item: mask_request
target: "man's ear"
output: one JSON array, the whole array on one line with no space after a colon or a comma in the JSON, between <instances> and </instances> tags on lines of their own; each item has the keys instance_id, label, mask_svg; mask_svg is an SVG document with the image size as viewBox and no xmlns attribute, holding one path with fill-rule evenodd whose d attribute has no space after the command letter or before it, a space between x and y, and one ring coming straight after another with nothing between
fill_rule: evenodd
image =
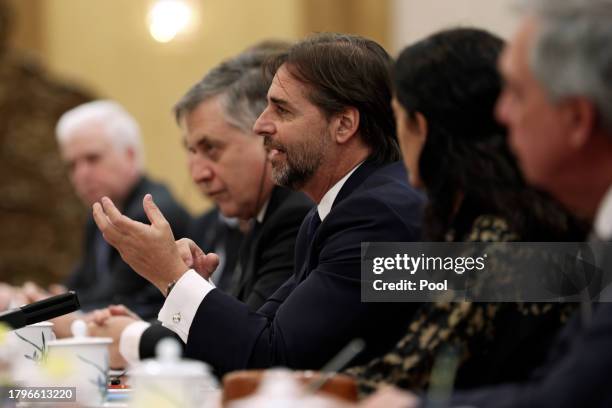
<instances>
[{"instance_id":1,"label":"man's ear","mask_svg":"<svg viewBox=\"0 0 612 408\"><path fill-rule=\"evenodd\" d=\"M341 112L335 115L334 115L332 132L334 140L339 144L343 144L347 142L358 132L360 121L360 115L359 110L353 107L347 107Z\"/></svg>"},{"instance_id":2,"label":"man's ear","mask_svg":"<svg viewBox=\"0 0 612 408\"><path fill-rule=\"evenodd\" d=\"M417 111L414 115L414 120L407 124L411 127L414 134L416 136L424 142L426 140L428 132L428 124L427 120L423 114Z\"/></svg>"},{"instance_id":3,"label":"man's ear","mask_svg":"<svg viewBox=\"0 0 612 408\"><path fill-rule=\"evenodd\" d=\"M596 129L597 125L597 114L596 109L593 103L585 98L581 97L574 97L563 102L561 108L565 126L568 130L569 138L568 144L573 148L578 149L586 145Z\"/></svg>"}]
</instances>

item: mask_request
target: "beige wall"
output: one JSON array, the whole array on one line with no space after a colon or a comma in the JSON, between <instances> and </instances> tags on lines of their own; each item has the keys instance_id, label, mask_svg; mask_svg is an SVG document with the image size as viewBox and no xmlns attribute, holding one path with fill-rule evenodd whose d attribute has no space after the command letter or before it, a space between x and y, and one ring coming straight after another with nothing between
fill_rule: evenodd
<instances>
[{"instance_id":1,"label":"beige wall","mask_svg":"<svg viewBox=\"0 0 612 408\"><path fill-rule=\"evenodd\" d=\"M42 48L42 21L41 4L40 0L0 0L0 2L4 1L11 13L12 25L10 35L10 45L19 50L40 55Z\"/></svg>"},{"instance_id":2,"label":"beige wall","mask_svg":"<svg viewBox=\"0 0 612 408\"><path fill-rule=\"evenodd\" d=\"M303 34L326 31L341 32L361 35L375 40L385 47L390 46L389 4L390 0L302 0L302 9L301 16L303 20Z\"/></svg>"},{"instance_id":3,"label":"beige wall","mask_svg":"<svg viewBox=\"0 0 612 408\"><path fill-rule=\"evenodd\" d=\"M145 141L148 171L155 177L168 183L176 195L195 213L209 206L191 182L187 172L179 133L169 110L180 96L212 66L259 40L271 37L292 40L316 31L334 31L355 33L373 38L388 47L390 42L389 6L392 0L191 0L197 11L198 26L188 35L166 44L157 43L150 37L145 20L148 9L154 0L8 0L16 10L18 19L13 45L37 53L55 75L80 84L103 98L116 99L128 109L141 124Z\"/></svg>"},{"instance_id":4,"label":"beige wall","mask_svg":"<svg viewBox=\"0 0 612 408\"><path fill-rule=\"evenodd\" d=\"M262 39L272 37L292 40L314 31L340 31L360 34L376 39L394 54L405 45L444 27L460 25L479 25L508 37L516 23L510 6L515 0L212 0L192 0L198 12L199 26L189 35L166 44L157 43L149 35L145 21L147 11L153 0L8 0L16 7L19 20L14 44L37 52L56 75L78 82L102 97L116 99L126 107L141 123L144 134L149 171L153 176L169 183L174 192L194 213L208 206L188 178L179 132L170 114L171 107L187 88L219 61Z\"/></svg>"},{"instance_id":5,"label":"beige wall","mask_svg":"<svg viewBox=\"0 0 612 408\"><path fill-rule=\"evenodd\" d=\"M395 54L406 45L434 32L440 29L461 25L473 25L490 30L506 38L510 36L516 22L516 16L513 10L513 5L517 0L391 0L390 10L391 14L390 19L392 25L391 44L390 50Z\"/></svg>"},{"instance_id":6,"label":"beige wall","mask_svg":"<svg viewBox=\"0 0 612 408\"><path fill-rule=\"evenodd\" d=\"M166 44L157 43L149 35L144 21L151 0L26 0L35 3L41 16L42 43L38 46L50 68L61 76L78 81L102 97L115 99L124 105L141 123L146 145L147 167L152 175L169 183L176 194L195 213L208 206L191 182L187 173L178 130L170 114L171 105L210 68L224 58L232 55L259 40L271 37L294 40L314 31L341 31L362 34L376 39L384 44L388 44L388 0L193 0L198 12L199 26L189 35Z\"/></svg>"},{"instance_id":7,"label":"beige wall","mask_svg":"<svg viewBox=\"0 0 612 408\"><path fill-rule=\"evenodd\" d=\"M170 112L173 103L210 68L222 59L238 52L256 41L269 37L296 39L301 28L298 22L298 0L206 0L197 3L201 18L200 25L191 35L166 44L157 43L149 35L144 19L150 2L146 0L53 0L43 2L44 56L49 67L57 74L77 81L93 90L101 97L117 99L140 121L145 140L148 170L155 177L169 183L176 195L186 203L193 212L200 211L207 205L189 179L179 133Z\"/></svg>"}]
</instances>

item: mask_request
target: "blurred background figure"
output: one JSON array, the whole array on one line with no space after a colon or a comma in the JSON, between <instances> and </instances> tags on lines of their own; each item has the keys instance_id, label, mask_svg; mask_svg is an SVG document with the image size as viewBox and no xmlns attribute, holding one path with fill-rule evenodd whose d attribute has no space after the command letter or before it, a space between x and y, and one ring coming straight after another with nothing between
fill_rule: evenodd
<instances>
[{"instance_id":1,"label":"blurred background figure","mask_svg":"<svg viewBox=\"0 0 612 408\"><path fill-rule=\"evenodd\" d=\"M83 204L88 208L105 196L117 201L125 213L143 222L147 220L142 205L143 196L149 192L167 213L168 221L178 236L184 236L190 219L189 215L175 200L165 186L149 179L144 173L144 158L139 127L133 118L116 101L100 100L81 105L65 113L58 122L56 132L62 158L67 166L70 180ZM53 294L61 293L68 289L77 291L83 312L117 303L128 305L136 313L146 319L155 317L163 301L163 296L157 289L131 269L121 258L118 252L107 244L90 216L85 225L82 255L76 267L63 285L51 285L48 291L38 288L34 283L26 283L21 292L29 302L36 301ZM58 337L69 335L69 326L75 315L55 320L55 330Z\"/></svg>"},{"instance_id":2,"label":"blurred background figure","mask_svg":"<svg viewBox=\"0 0 612 408\"><path fill-rule=\"evenodd\" d=\"M137 220L146 221L146 216L142 207L142 200L145 194L151 193L164 211L178 238L184 236L190 219L188 213L178 204L165 186L149 179L144 173L144 158L139 127L133 118L118 104L112 101L100 100L82 105L64 114L58 123L56 131L62 157L68 169L71 181L80 199L88 208L105 196L117 201L124 212ZM85 227L83 253L77 267L69 277L65 284L67 288L77 291L84 311L122 302L145 319L155 317L163 300L162 294L125 264L118 253L106 243L90 216Z\"/></svg>"}]
</instances>

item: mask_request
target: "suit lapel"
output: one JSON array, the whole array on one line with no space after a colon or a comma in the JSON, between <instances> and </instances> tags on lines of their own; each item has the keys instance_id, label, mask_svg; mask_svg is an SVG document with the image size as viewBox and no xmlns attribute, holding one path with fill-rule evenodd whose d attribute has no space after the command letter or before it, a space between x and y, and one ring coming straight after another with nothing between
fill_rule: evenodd
<instances>
[{"instance_id":1,"label":"suit lapel","mask_svg":"<svg viewBox=\"0 0 612 408\"><path fill-rule=\"evenodd\" d=\"M382 167L383 167L389 163L382 163L384 164L376 163L372 158L368 158L357 168L344 184L336 197L332 206L332 211L335 206L351 194L356 189L372 174Z\"/></svg>"},{"instance_id":2,"label":"suit lapel","mask_svg":"<svg viewBox=\"0 0 612 408\"><path fill-rule=\"evenodd\" d=\"M368 158L365 162L354 171L341 188L332 205L332 209L330 213L322 222L314 235L313 239L309 243L307 237L307 230L312 218L317 210L317 207L313 208L305 218L301 226L298 236L296 248L296 278L297 282L301 282L318 266L319 258L320 248L326 235L324 231L326 227L328 218L333 215L333 210L337 205L351 194L355 190L373 173L387 164L375 163L372 159Z\"/></svg>"}]
</instances>

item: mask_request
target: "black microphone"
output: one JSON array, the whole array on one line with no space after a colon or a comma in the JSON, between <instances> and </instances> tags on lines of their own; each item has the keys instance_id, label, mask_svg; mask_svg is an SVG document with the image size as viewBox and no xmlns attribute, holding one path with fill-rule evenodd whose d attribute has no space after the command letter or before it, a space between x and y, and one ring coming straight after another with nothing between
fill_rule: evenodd
<instances>
[{"instance_id":1,"label":"black microphone","mask_svg":"<svg viewBox=\"0 0 612 408\"><path fill-rule=\"evenodd\" d=\"M80 309L80 305L77 294L73 291L69 292L16 308L0 313L0 323L4 323L10 326L14 330L33 324L48 320L73 312Z\"/></svg>"}]
</instances>

